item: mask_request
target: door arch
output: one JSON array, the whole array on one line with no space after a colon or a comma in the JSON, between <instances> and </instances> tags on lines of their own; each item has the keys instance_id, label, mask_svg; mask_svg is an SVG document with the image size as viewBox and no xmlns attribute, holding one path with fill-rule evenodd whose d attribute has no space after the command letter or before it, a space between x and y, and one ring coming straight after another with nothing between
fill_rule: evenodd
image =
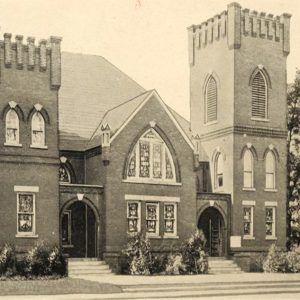
<instances>
[{"instance_id":1,"label":"door arch","mask_svg":"<svg viewBox=\"0 0 300 300\"><path fill-rule=\"evenodd\" d=\"M210 256L224 256L227 254L226 247L226 230L225 221L222 214L217 208L213 207L209 207L204 209L200 216L198 220L198 228L202 230L207 240L206 249Z\"/></svg>"},{"instance_id":2,"label":"door arch","mask_svg":"<svg viewBox=\"0 0 300 300\"><path fill-rule=\"evenodd\" d=\"M87 199L79 200L70 200L62 209L60 221L61 235L61 243L66 253L71 257L98 257L98 242L99 220L99 216L95 208Z\"/></svg>"}]
</instances>

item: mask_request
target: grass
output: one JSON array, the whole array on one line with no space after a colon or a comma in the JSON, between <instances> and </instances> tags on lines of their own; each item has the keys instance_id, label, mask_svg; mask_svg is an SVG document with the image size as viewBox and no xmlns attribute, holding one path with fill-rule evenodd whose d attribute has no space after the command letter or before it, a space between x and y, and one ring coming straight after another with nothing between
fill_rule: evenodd
<instances>
[{"instance_id":1,"label":"grass","mask_svg":"<svg viewBox=\"0 0 300 300\"><path fill-rule=\"evenodd\" d=\"M48 295L71 294L95 294L114 293L118 293L122 292L121 288L112 284L102 283L80 279L62 278L63 279L51 280L28 280L16 281L12 280L0 281L0 296L15 295Z\"/></svg>"}]
</instances>

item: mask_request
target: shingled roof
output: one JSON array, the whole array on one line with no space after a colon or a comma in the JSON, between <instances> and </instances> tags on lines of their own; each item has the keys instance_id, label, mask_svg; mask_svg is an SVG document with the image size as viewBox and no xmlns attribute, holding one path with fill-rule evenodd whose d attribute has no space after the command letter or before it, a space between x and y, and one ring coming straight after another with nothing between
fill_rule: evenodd
<instances>
[{"instance_id":1,"label":"shingled roof","mask_svg":"<svg viewBox=\"0 0 300 300\"><path fill-rule=\"evenodd\" d=\"M104 58L100 56L62 52L62 82L59 94L59 118L60 150L70 150L83 151L87 144L106 112L110 109L145 92L145 89L109 62Z\"/></svg>"}]
</instances>

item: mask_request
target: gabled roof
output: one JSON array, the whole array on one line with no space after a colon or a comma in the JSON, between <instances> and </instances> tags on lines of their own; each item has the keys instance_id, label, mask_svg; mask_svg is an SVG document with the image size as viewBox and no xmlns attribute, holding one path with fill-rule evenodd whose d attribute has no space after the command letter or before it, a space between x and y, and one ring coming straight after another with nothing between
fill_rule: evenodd
<instances>
[{"instance_id":1,"label":"gabled roof","mask_svg":"<svg viewBox=\"0 0 300 300\"><path fill-rule=\"evenodd\" d=\"M158 100L162 107L166 112L169 116L186 141L190 146L193 150L193 145L191 139L192 135L190 129L190 123L172 109L165 104L155 89L150 91L145 92L136 97L133 98L113 108L106 113L98 126L97 130L96 130L88 144L88 148L92 148L101 145L101 138L100 140L101 133L101 129L102 125L104 126L109 125L111 129L111 143L116 137L145 104L153 96Z\"/></svg>"},{"instance_id":2,"label":"gabled roof","mask_svg":"<svg viewBox=\"0 0 300 300\"><path fill-rule=\"evenodd\" d=\"M102 118L107 111L144 92L146 90L104 58L100 56L62 52L62 81L59 93L59 118L60 150L70 150L83 151Z\"/></svg>"}]
</instances>

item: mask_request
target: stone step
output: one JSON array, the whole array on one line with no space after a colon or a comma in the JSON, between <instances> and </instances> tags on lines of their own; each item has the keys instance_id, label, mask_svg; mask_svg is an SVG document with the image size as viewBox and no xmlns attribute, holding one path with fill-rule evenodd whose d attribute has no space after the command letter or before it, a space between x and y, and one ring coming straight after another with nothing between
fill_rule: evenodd
<instances>
[{"instance_id":1,"label":"stone step","mask_svg":"<svg viewBox=\"0 0 300 300\"><path fill-rule=\"evenodd\" d=\"M92 266L96 265L98 266L107 264L104 262L106 261L72 261L68 260L68 265L71 266L83 266L81 265L88 266Z\"/></svg>"},{"instance_id":2,"label":"stone step","mask_svg":"<svg viewBox=\"0 0 300 300\"><path fill-rule=\"evenodd\" d=\"M78 262L88 262L99 261L98 258L93 258L95 257L91 258L84 258L78 257L80 258L68 258L68 261L76 262L80 261Z\"/></svg>"},{"instance_id":3,"label":"stone step","mask_svg":"<svg viewBox=\"0 0 300 300\"><path fill-rule=\"evenodd\" d=\"M103 261L92 259L83 259L85 260L79 259L69 259L68 262L68 271L69 277L79 276L85 276L89 275L94 276L101 276L107 274L112 274L112 272L107 264Z\"/></svg>"},{"instance_id":4,"label":"stone step","mask_svg":"<svg viewBox=\"0 0 300 300\"><path fill-rule=\"evenodd\" d=\"M109 266L104 264L100 265L87 265L89 266L83 265L77 265L73 266L69 265L68 268L69 271L74 270L74 271L79 270L108 270L109 268Z\"/></svg>"},{"instance_id":5,"label":"stone step","mask_svg":"<svg viewBox=\"0 0 300 300\"><path fill-rule=\"evenodd\" d=\"M93 270L88 269L84 270L75 270L69 271L69 276L78 275L97 275L108 274L112 274L112 271L110 269L104 270Z\"/></svg>"}]
</instances>

